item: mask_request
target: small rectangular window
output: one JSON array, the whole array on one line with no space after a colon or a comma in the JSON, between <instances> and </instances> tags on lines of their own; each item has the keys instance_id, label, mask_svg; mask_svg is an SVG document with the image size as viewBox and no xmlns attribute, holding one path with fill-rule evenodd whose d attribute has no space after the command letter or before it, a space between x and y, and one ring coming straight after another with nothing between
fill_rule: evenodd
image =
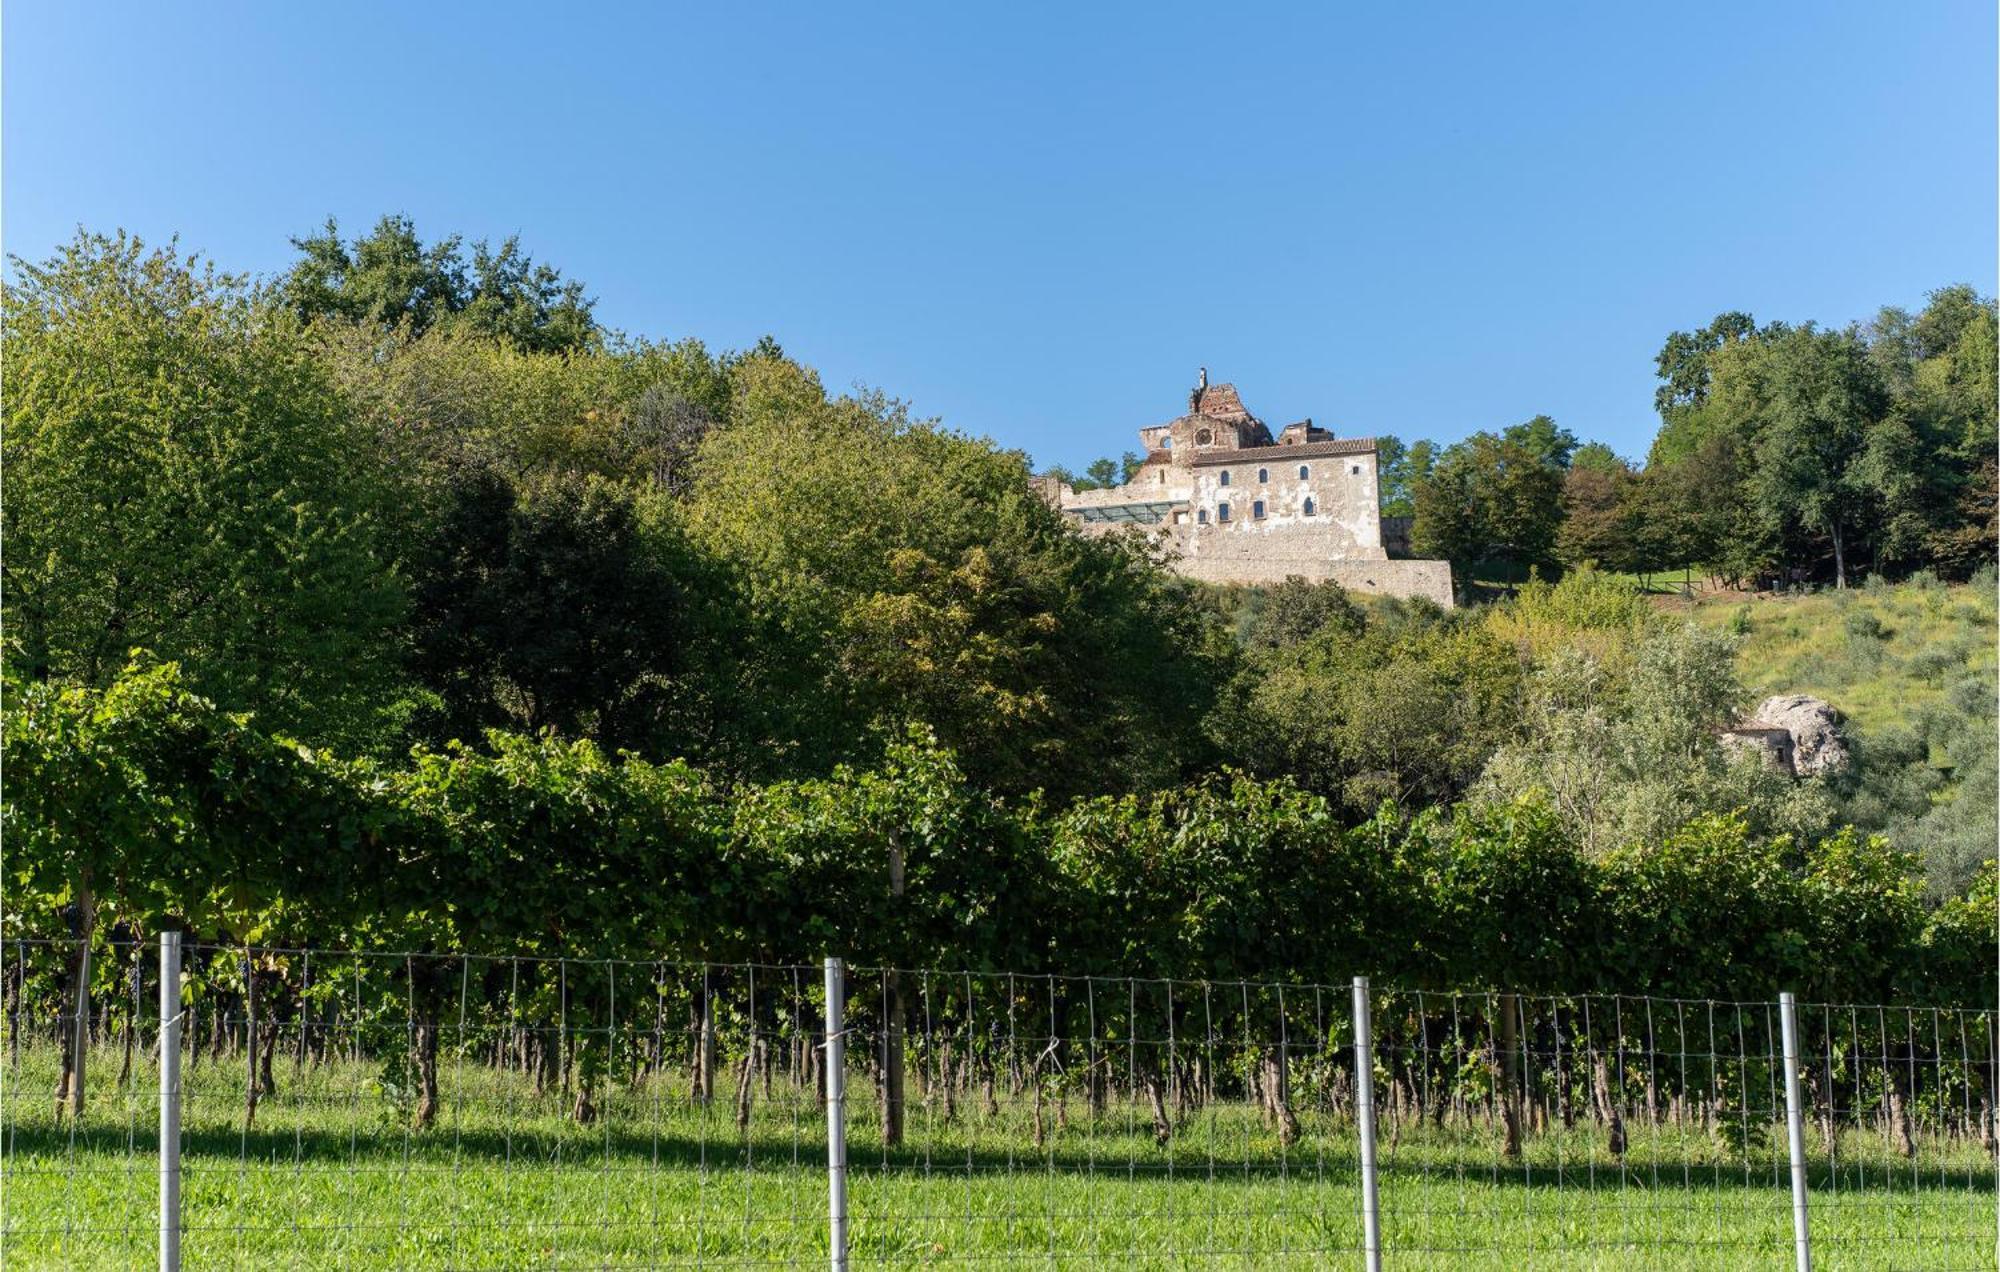
<instances>
[{"instance_id":1,"label":"small rectangular window","mask_svg":"<svg viewBox=\"0 0 2000 1272\"><path fill-rule=\"evenodd\" d=\"M1217 506L1218 521L1227 523L1226 522L1230 521L1230 505L1226 502L1221 502Z\"/></svg>"},{"instance_id":2,"label":"small rectangular window","mask_svg":"<svg viewBox=\"0 0 2000 1272\"><path fill-rule=\"evenodd\" d=\"M1207 509L1199 509L1197 512L1197 520L1198 524L1207 524L1209 519Z\"/></svg>"},{"instance_id":3,"label":"small rectangular window","mask_svg":"<svg viewBox=\"0 0 2000 1272\"><path fill-rule=\"evenodd\" d=\"M1264 500L1253 501L1253 519L1259 520L1264 519L1266 514Z\"/></svg>"},{"instance_id":4,"label":"small rectangular window","mask_svg":"<svg viewBox=\"0 0 2000 1272\"><path fill-rule=\"evenodd\" d=\"M1219 485L1226 487L1231 484L1231 476L1229 471L1225 470L1220 473L1219 481Z\"/></svg>"},{"instance_id":5,"label":"small rectangular window","mask_svg":"<svg viewBox=\"0 0 2000 1272\"><path fill-rule=\"evenodd\" d=\"M1360 465L1356 464L1351 466L1351 475L1360 475L1362 470Z\"/></svg>"}]
</instances>

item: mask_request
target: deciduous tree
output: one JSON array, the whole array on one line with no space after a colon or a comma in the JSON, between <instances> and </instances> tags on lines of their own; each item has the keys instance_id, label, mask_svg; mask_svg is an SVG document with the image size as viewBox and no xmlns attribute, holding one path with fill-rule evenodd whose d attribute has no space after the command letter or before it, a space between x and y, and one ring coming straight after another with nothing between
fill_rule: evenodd
<instances>
[{"instance_id":1,"label":"deciduous tree","mask_svg":"<svg viewBox=\"0 0 2000 1272\"><path fill-rule=\"evenodd\" d=\"M106 685L138 645L183 665L193 686L231 709L256 710L269 727L362 749L378 742L401 701L397 633L405 605L393 544L381 533L393 488L306 337L288 314L262 306L247 284L170 249L149 250L135 238L81 235L48 261L14 261L16 277L5 289L7 384L1 408L8 484L4 510L8 660L30 677Z\"/></svg>"}]
</instances>

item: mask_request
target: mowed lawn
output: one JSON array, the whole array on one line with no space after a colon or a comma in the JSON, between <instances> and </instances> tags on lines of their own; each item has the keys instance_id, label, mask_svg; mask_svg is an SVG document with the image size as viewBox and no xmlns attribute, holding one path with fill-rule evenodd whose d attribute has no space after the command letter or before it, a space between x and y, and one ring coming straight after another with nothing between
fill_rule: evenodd
<instances>
[{"instance_id":1,"label":"mowed lawn","mask_svg":"<svg viewBox=\"0 0 2000 1272\"><path fill-rule=\"evenodd\" d=\"M433 1130L412 1133L373 1066L276 1067L279 1088L244 1129L241 1064L202 1062L191 1072L184 1119L184 1263L187 1268L462 1268L824 1265L828 1227L824 1119L813 1094L778 1078L768 1095L753 1082L748 1130L738 1128L734 1081L709 1105L690 1100L680 1076L602 1094L596 1124L575 1126L559 1093L537 1097L525 1079L447 1059L444 1110ZM1251 1107L1214 1103L1184 1120L1163 1148L1142 1105L1118 1101L1093 1121L1080 1101L1042 1103L1043 1146L1035 1146L1033 1099L1003 1099L992 1115L975 1092L950 1112L913 1090L905 1146L883 1151L872 1084L857 1070L849 1119L852 1250L857 1266L967 1262L1151 1268L1359 1265L1362 1230L1355 1136L1346 1118L1302 1110L1300 1139L1288 1150ZM1778 1126L1743 1158L1700 1129L1638 1126L1621 1165L1592 1128L1531 1137L1522 1164L1502 1166L1495 1137L1479 1119L1455 1130L1382 1127L1381 1201L1387 1264L1400 1267L1631 1268L1786 1267L1791 1259L1791 1208ZM37 1046L6 1069L2 1260L9 1269L147 1266L157 1242L157 1107L143 1055L122 1092L114 1056L96 1059L92 1108L80 1129L54 1120L52 1054ZM1836 1171L1815 1145L1813 1240L1820 1267L1992 1268L1996 1251L1996 1173L1976 1142L1925 1137L1914 1160L1891 1155L1873 1133L1845 1134Z\"/></svg>"}]
</instances>

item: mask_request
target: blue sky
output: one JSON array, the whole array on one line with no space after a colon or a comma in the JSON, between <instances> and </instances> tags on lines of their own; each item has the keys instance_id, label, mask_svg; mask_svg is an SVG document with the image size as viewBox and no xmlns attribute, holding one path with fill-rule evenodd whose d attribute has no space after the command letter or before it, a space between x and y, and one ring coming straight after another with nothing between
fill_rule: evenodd
<instances>
[{"instance_id":1,"label":"blue sky","mask_svg":"<svg viewBox=\"0 0 2000 1272\"><path fill-rule=\"evenodd\" d=\"M1736 307L1766 318L1844 323L1958 280L1992 291L1996 265L1995 11L1992 2L1262 6L849 6L128 4L9 0L0 32L0 227L8 252L41 257L78 225L181 238L233 268L275 272L289 259L288 240L335 214L350 231L402 210L428 235L521 236L530 251L588 283L606 323L633 332L741 347L769 331L837 386L871 383L958 427L1069 465L1134 446L1133 428L1175 415L1200 364L1274 424L1309 415L1342 433L1454 438L1547 411L1579 434L1641 456L1652 433L1652 358L1666 333Z\"/></svg>"}]
</instances>

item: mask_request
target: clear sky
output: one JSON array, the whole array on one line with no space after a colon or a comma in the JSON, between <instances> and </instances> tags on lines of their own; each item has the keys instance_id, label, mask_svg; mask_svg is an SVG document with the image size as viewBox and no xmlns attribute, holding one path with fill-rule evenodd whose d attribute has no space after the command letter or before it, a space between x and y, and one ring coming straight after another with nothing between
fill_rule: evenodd
<instances>
[{"instance_id":1,"label":"clear sky","mask_svg":"<svg viewBox=\"0 0 2000 1272\"><path fill-rule=\"evenodd\" d=\"M1 29L0 208L7 251L41 257L79 224L181 241L254 273L283 268L290 238L335 215L350 232L401 210L427 235L521 236L530 251L588 284L610 326L730 348L769 332L838 388L866 382L967 430L1069 465L1136 446L1132 429L1176 415L1201 364L1274 425L1308 415L1342 433L1454 438L1542 413L1636 457L1651 437L1652 358L1666 333L1735 307L1769 318L1845 323L1956 280L1993 290L1996 267L1995 7L1991 0L1778 3L1203 6L849 5L127 3L7 0Z\"/></svg>"}]
</instances>

